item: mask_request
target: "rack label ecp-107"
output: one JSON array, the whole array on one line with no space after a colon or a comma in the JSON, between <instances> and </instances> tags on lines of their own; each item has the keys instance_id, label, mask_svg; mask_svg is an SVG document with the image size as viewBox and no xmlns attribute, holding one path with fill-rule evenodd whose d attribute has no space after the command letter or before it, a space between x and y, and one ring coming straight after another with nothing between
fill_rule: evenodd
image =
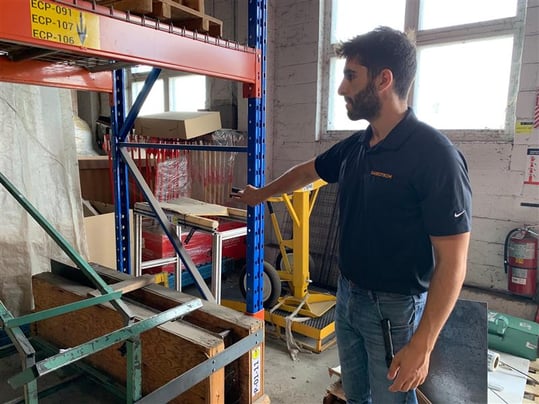
<instances>
[{"instance_id":1,"label":"rack label ecp-107","mask_svg":"<svg viewBox=\"0 0 539 404\"><path fill-rule=\"evenodd\" d=\"M100 45L99 22L99 16L94 14L85 12L71 8L61 4L56 4L43 0L30 0L31 23L32 37L38 39L70 45L81 46L86 48L99 49Z\"/></svg>"}]
</instances>

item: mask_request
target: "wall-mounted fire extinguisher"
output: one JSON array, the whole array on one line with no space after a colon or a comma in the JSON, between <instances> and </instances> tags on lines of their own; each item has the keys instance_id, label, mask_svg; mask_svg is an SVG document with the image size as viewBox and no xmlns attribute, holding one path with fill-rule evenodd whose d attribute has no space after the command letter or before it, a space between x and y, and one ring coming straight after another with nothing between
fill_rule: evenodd
<instances>
[{"instance_id":1,"label":"wall-mounted fire extinguisher","mask_svg":"<svg viewBox=\"0 0 539 404\"><path fill-rule=\"evenodd\" d=\"M538 252L538 241L539 233L533 232L529 226L524 228L515 228L508 233L505 240L504 249L504 262L505 272L508 273L508 290L514 294L529 297L535 297L536 291L537 274Z\"/></svg>"}]
</instances>

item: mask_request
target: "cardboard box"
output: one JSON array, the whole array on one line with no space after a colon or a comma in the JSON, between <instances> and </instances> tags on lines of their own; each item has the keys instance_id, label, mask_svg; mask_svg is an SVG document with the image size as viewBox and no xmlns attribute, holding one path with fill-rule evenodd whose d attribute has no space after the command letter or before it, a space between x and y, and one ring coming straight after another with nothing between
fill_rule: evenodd
<instances>
[{"instance_id":1,"label":"cardboard box","mask_svg":"<svg viewBox=\"0 0 539 404\"><path fill-rule=\"evenodd\" d=\"M110 268L117 269L116 256L116 244L115 221L115 217L114 213L108 213L95 216L91 216L83 218L88 250L88 261ZM130 238L131 260L132 264L134 257L133 213L131 209L129 217L131 234Z\"/></svg>"},{"instance_id":2,"label":"cardboard box","mask_svg":"<svg viewBox=\"0 0 539 404\"><path fill-rule=\"evenodd\" d=\"M216 111L192 112L175 112L171 111L162 113L143 116L136 118L134 127L137 134L142 136L164 138L189 139L204 135L215 131L221 128L220 112Z\"/></svg>"}]
</instances>

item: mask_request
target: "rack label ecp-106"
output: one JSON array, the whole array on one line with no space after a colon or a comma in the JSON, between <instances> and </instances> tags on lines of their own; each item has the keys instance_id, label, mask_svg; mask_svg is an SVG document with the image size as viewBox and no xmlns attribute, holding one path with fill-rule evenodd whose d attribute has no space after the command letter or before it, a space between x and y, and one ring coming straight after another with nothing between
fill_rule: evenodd
<instances>
[{"instance_id":1,"label":"rack label ecp-106","mask_svg":"<svg viewBox=\"0 0 539 404\"><path fill-rule=\"evenodd\" d=\"M61 4L56 4L43 0L30 0L31 23L32 37L37 39L60 43L68 45L81 46L86 48L99 49L100 45L99 22L99 16L94 14L85 12L71 8Z\"/></svg>"}]
</instances>

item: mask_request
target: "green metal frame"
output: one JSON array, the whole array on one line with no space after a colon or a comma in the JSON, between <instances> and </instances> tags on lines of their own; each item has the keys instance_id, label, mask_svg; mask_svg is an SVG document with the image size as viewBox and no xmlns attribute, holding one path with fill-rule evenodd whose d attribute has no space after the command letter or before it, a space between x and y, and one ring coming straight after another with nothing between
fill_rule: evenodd
<instances>
[{"instance_id":1,"label":"green metal frame","mask_svg":"<svg viewBox=\"0 0 539 404\"><path fill-rule=\"evenodd\" d=\"M86 276L103 295L111 293L115 293L111 287L104 282L89 264L78 253L58 231L53 227L12 183L0 172L0 182L5 188L46 232ZM133 317L130 313L126 305L118 298L113 298L110 303L123 315L126 322L131 322ZM72 304L68 304L65 309L55 308L55 310L68 310L64 312L76 310L71 308Z\"/></svg>"},{"instance_id":2,"label":"green metal frame","mask_svg":"<svg viewBox=\"0 0 539 404\"><path fill-rule=\"evenodd\" d=\"M106 294L91 298L84 299L84 300L53 308L11 319L3 320L3 326L7 328L11 328L54 317L60 315L75 311L95 305L111 301L112 300L121 298L122 294L121 290L116 292L111 292ZM2 305L1 300L0 305Z\"/></svg>"},{"instance_id":3,"label":"green metal frame","mask_svg":"<svg viewBox=\"0 0 539 404\"><path fill-rule=\"evenodd\" d=\"M29 368L10 378L8 381L11 386L15 388L23 386L23 385L60 368L95 353L110 347L115 344L123 341L131 339L128 343L128 352L132 352L128 355L128 369L131 369L131 376L134 378L131 381L132 392L140 391L140 380L137 376L141 376L140 368L141 364L140 357L140 343L134 343L133 337L137 338L140 334L164 323L173 320L201 307L202 307L202 302L199 298L195 298L190 301L178 306L135 323L131 324L113 332L109 333L72 348L63 351L39 362ZM139 370L134 370L136 364ZM135 382L139 386L133 386Z\"/></svg>"},{"instance_id":4,"label":"green metal frame","mask_svg":"<svg viewBox=\"0 0 539 404\"><path fill-rule=\"evenodd\" d=\"M24 387L24 398L26 403L31 404L38 403L37 379L70 364L122 341L126 341L127 357L127 380L126 399L129 404L142 399L142 373L141 369L142 357L140 338L141 333L182 316L201 307L202 303L198 297L181 305L135 323L134 317L121 299L123 292L113 290L78 253L57 230L53 227L10 181L0 171L0 182L4 187L53 239L101 293L102 295L15 318L0 300L0 325L9 337L21 357L23 371L7 380L12 387ZM123 315L125 327L54 355L36 363L35 358L35 350L20 327L20 326L100 304L108 301Z\"/></svg>"},{"instance_id":5,"label":"green metal frame","mask_svg":"<svg viewBox=\"0 0 539 404\"><path fill-rule=\"evenodd\" d=\"M16 326L16 327L5 329L6 333L12 342L18 353L21 359L22 368L25 369L31 368L35 363L36 352L32 345L31 345L20 327ZM36 404L38 401L38 396L37 381L34 380L24 385L24 399L27 404ZM0 324L6 323L5 322L14 318L12 314L5 307L0 300L0 318L2 321Z\"/></svg>"}]
</instances>

